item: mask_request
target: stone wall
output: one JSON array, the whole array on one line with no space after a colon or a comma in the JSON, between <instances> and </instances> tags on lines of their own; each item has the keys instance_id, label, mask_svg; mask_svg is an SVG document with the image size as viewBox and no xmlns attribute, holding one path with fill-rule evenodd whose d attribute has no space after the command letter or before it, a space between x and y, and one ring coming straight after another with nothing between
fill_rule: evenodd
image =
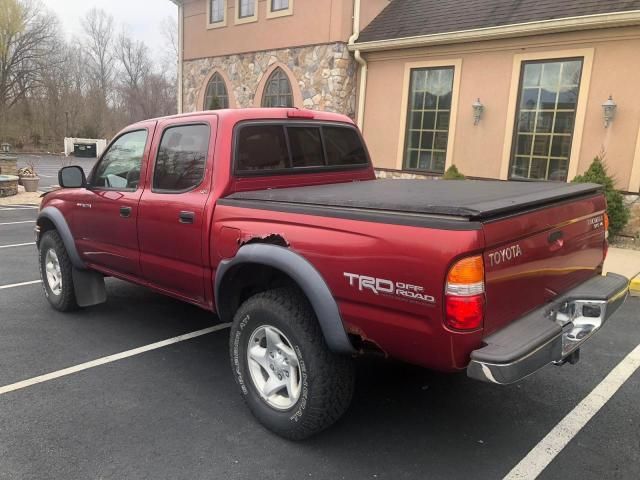
<instances>
[{"instance_id":1,"label":"stone wall","mask_svg":"<svg viewBox=\"0 0 640 480\"><path fill-rule=\"evenodd\" d=\"M630 219L626 226L621 233L621 235L638 239L640 239L640 195L625 195L624 198L625 204L629 207L630 213Z\"/></svg>"},{"instance_id":2,"label":"stone wall","mask_svg":"<svg viewBox=\"0 0 640 480\"><path fill-rule=\"evenodd\" d=\"M0 156L0 174L5 175L18 175L17 161L17 157L8 156Z\"/></svg>"},{"instance_id":3,"label":"stone wall","mask_svg":"<svg viewBox=\"0 0 640 480\"><path fill-rule=\"evenodd\" d=\"M355 114L356 92L356 64L344 43L331 44L275 50L193 60L184 62L183 83L183 110L186 112L202 110L200 103L201 91L206 88L205 82L214 69L223 71L232 85L227 85L229 95L234 96L237 107L247 107L256 106L254 99L257 88L270 66L277 62L286 65L297 80L304 107L312 109L330 111L345 114L353 118Z\"/></svg>"},{"instance_id":4,"label":"stone wall","mask_svg":"<svg viewBox=\"0 0 640 480\"><path fill-rule=\"evenodd\" d=\"M406 171L399 170L381 169L376 169L375 172L377 178L386 179L439 179L442 177L438 175L433 175L423 174Z\"/></svg>"}]
</instances>

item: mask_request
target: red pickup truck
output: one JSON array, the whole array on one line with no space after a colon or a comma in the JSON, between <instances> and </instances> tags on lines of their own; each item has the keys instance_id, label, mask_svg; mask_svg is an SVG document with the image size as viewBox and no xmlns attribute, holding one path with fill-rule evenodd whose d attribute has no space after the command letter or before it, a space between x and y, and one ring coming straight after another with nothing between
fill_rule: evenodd
<instances>
[{"instance_id":1,"label":"red pickup truck","mask_svg":"<svg viewBox=\"0 0 640 480\"><path fill-rule=\"evenodd\" d=\"M323 429L338 419L349 406L354 386L353 357L373 352L443 372L465 372L473 378L502 385L515 382L551 363L576 363L581 345L594 334L627 298L627 278L600 274L607 251L605 200L597 185L540 182L377 180L361 135L349 118L334 114L282 108L233 110L188 114L137 123L118 133L87 179L81 167L66 167L59 172L60 189L44 196L36 230L44 292L52 306L62 312L106 301L104 275L134 282L216 313L223 322L231 322L230 347L232 370L240 390L253 414L272 431L290 439L302 439Z\"/></svg>"}]
</instances>

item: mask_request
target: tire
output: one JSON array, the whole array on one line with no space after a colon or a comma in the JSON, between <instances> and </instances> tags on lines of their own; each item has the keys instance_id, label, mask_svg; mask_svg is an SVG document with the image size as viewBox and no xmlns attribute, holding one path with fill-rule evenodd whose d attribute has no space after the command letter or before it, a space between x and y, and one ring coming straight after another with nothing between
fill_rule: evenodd
<instances>
[{"instance_id":1,"label":"tire","mask_svg":"<svg viewBox=\"0 0 640 480\"><path fill-rule=\"evenodd\" d=\"M64 244L57 231L51 230L44 233L40 241L39 248L39 258L40 274L45 295L47 299L53 308L59 311L64 312L72 311L78 309L78 305L76 301L73 278L73 268ZM51 277L52 269L54 270L53 277ZM59 285L55 280L60 280Z\"/></svg>"},{"instance_id":2,"label":"tire","mask_svg":"<svg viewBox=\"0 0 640 480\"><path fill-rule=\"evenodd\" d=\"M253 414L266 428L283 437L292 440L302 440L327 428L339 419L347 409L351 401L354 388L354 366L351 358L333 353L328 348L315 315L308 301L296 288L280 288L256 294L244 302L235 314L230 337L231 364L234 376L246 403ZM283 380L287 385L269 398L265 395L269 382L284 371L288 378ZM260 363L250 358L248 353L261 355L262 349L266 352ZM271 338L271 346L278 345L274 357L269 355L270 350L267 338ZM274 342L274 333L281 343ZM293 353L296 358L297 362L289 356Z\"/></svg>"}]
</instances>

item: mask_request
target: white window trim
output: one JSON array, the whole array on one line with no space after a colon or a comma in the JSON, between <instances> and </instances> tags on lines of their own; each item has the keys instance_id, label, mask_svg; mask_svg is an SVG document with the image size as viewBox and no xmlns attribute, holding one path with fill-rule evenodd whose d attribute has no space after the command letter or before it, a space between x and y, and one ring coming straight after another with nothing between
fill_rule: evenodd
<instances>
[{"instance_id":1,"label":"white window trim","mask_svg":"<svg viewBox=\"0 0 640 480\"><path fill-rule=\"evenodd\" d=\"M274 11L272 9L272 0L267 0L267 18L276 18L293 15L293 6L294 0L289 0L289 5L287 9L278 10Z\"/></svg>"},{"instance_id":2,"label":"white window trim","mask_svg":"<svg viewBox=\"0 0 640 480\"><path fill-rule=\"evenodd\" d=\"M212 0L206 0L207 7L206 11L206 15L207 29L212 29L226 27L227 25L227 13L228 7L227 0L222 0L223 4L223 20L218 22L210 23L211 15L211 6Z\"/></svg>"},{"instance_id":3,"label":"white window trim","mask_svg":"<svg viewBox=\"0 0 640 480\"><path fill-rule=\"evenodd\" d=\"M411 72L413 69L428 68L453 67L454 72L451 109L446 158L444 172L453 164L455 142L454 141L457 122L458 104L462 71L462 58L456 58L454 59L448 59L430 61L405 63L402 104L400 123L400 131L398 143L396 166L398 170L404 170L404 158L406 139L406 126L408 113Z\"/></svg>"},{"instance_id":4,"label":"white window trim","mask_svg":"<svg viewBox=\"0 0 640 480\"><path fill-rule=\"evenodd\" d=\"M258 0L253 0L255 5L254 8L254 14L255 15L241 18L240 15L240 0L235 0L235 25L250 23L258 21Z\"/></svg>"},{"instance_id":5,"label":"white window trim","mask_svg":"<svg viewBox=\"0 0 640 480\"><path fill-rule=\"evenodd\" d=\"M563 50L527 53L514 55L505 129L504 145L499 179L505 180L509 179L509 172L514 135L515 124L522 64L527 61L548 60L583 57L583 62L574 129L567 176L567 181L571 181L576 176L578 168L590 84L592 71L594 52L594 48Z\"/></svg>"}]
</instances>

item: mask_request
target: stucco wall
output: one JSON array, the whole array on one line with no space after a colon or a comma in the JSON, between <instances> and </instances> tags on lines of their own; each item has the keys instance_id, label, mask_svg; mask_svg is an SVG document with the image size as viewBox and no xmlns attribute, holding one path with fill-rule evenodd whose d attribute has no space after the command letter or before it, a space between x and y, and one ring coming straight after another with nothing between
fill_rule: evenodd
<instances>
[{"instance_id":1,"label":"stucco wall","mask_svg":"<svg viewBox=\"0 0 640 480\"><path fill-rule=\"evenodd\" d=\"M208 80L215 71L219 71L225 79L230 97L230 107L245 107L260 106L262 89L271 71L279 66L288 74L294 93L294 106L341 113L353 117L355 110L355 72L356 66L344 43L332 44L274 50L186 61L184 65L183 108L185 112L203 110L204 94Z\"/></svg>"},{"instance_id":2,"label":"stucco wall","mask_svg":"<svg viewBox=\"0 0 640 480\"><path fill-rule=\"evenodd\" d=\"M369 65L368 87L364 123L364 134L377 167L386 168L401 168L404 137L401 125L406 112L401 108L406 94L404 82L406 65L413 62L461 60L459 100L453 143L448 146L453 149L453 161L465 175L479 177L500 178L505 162L504 156L506 133L513 127L514 117L508 114L510 95L514 82L517 88L519 69L514 69L514 58L518 55L527 55L531 53L563 56L563 52L592 50L592 64L589 87L585 88L586 102L581 142L575 159L578 174L585 170L595 155L604 149L609 167L616 177L620 189L638 191L637 181L632 176L634 161L640 167L638 140L640 125L640 101L638 95L640 80L640 62L636 61L640 51L640 27L581 32L514 39L373 53L367 54ZM608 129L604 128L601 104L606 100L610 93L618 105L616 118ZM479 96L486 108L480 124L474 127L472 104Z\"/></svg>"},{"instance_id":3,"label":"stucco wall","mask_svg":"<svg viewBox=\"0 0 640 480\"><path fill-rule=\"evenodd\" d=\"M213 57L237 53L343 41L346 42L351 34L352 28L353 0L294 0L293 15L267 19L268 0L259 0L257 21L235 25L235 0L227 0L227 17L226 26L219 28L207 28L207 8L205 0L191 0L184 4L184 60Z\"/></svg>"}]
</instances>

